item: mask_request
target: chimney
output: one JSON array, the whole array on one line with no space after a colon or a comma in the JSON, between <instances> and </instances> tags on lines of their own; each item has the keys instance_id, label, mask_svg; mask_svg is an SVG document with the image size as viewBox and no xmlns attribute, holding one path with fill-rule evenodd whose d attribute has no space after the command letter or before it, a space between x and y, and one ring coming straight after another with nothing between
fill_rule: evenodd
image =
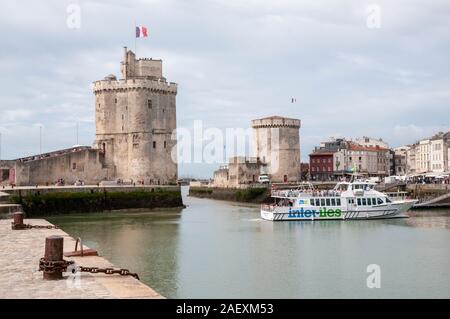
<instances>
[{"instance_id":1,"label":"chimney","mask_svg":"<svg viewBox=\"0 0 450 319\"><path fill-rule=\"evenodd\" d=\"M123 66L124 72L123 72L124 74L123 75L125 79L127 79L128 71L128 65L127 52L127 48L128 47L124 46L124 55Z\"/></svg>"}]
</instances>

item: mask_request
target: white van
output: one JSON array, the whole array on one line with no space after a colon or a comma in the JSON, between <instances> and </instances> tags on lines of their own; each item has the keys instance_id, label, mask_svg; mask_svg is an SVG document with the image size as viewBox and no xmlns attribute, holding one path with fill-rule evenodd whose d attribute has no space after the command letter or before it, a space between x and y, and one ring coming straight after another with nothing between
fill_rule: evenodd
<instances>
[{"instance_id":1,"label":"white van","mask_svg":"<svg viewBox=\"0 0 450 319\"><path fill-rule=\"evenodd\" d=\"M266 184L270 183L270 180L268 176L266 175L260 175L258 179L258 182L262 184Z\"/></svg>"}]
</instances>

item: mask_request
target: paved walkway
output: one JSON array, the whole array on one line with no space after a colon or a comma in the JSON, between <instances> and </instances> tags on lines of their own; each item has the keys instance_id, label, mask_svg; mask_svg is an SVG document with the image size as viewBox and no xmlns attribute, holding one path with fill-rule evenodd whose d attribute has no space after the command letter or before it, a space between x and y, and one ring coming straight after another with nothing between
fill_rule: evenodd
<instances>
[{"instance_id":1,"label":"paved walkway","mask_svg":"<svg viewBox=\"0 0 450 319\"><path fill-rule=\"evenodd\" d=\"M64 252L74 250L75 240L60 229L43 229L11 230L11 220L0 220L0 298L164 298L149 287L130 276L111 275L101 274L79 273L75 276L69 273L64 273L64 280L48 281L42 279L43 273L38 271L39 259L44 255L45 237L52 235L59 235L64 237ZM113 267L113 265L104 258L96 256L64 258L68 260L74 260L78 265L97 267ZM40 219L25 219L23 223L37 225L50 225L47 221Z\"/></svg>"}]
</instances>

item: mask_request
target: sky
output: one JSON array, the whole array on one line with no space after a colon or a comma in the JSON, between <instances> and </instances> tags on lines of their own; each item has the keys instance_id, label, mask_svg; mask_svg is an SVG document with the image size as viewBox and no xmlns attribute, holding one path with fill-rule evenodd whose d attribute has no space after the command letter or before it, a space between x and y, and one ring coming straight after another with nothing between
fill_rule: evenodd
<instances>
[{"instance_id":1,"label":"sky","mask_svg":"<svg viewBox=\"0 0 450 319\"><path fill-rule=\"evenodd\" d=\"M438 132L450 130L450 2L446 0L332 1L193 0L79 1L49 0L45 1L3 1L0 12L0 111L1 159L11 159L32 154L70 147L77 143L77 122L79 144L92 145L95 138L94 96L92 92L92 82L112 73L118 75L124 45L137 51L137 57L162 58L164 75L169 81L178 83L177 108L177 127L192 129L195 121L202 121L203 128L248 128L252 119L274 115L302 119L300 132L302 161L308 161L308 155L315 146L331 137L353 138L363 136L382 138L393 147L409 144ZM179 164L179 177L209 177L221 163ZM134 29L135 24L149 27L149 37L135 40Z\"/></svg>"}]
</instances>

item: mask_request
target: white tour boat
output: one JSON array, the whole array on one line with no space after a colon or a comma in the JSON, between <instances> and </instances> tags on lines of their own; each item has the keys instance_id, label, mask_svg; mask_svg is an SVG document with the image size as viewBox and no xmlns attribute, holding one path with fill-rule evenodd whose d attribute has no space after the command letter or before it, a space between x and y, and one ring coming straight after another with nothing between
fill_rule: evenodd
<instances>
[{"instance_id":1,"label":"white tour boat","mask_svg":"<svg viewBox=\"0 0 450 319\"><path fill-rule=\"evenodd\" d=\"M285 190L272 190L271 197L275 198L275 203L271 205L263 204L261 207L261 217L266 220L277 221L302 220L322 220L373 219L407 217L404 213L412 207L418 200L404 199L392 199L389 196L374 189L375 183L367 181L356 181L352 182L338 182L334 189L325 191L315 190L311 183L302 183L297 189Z\"/></svg>"}]
</instances>

